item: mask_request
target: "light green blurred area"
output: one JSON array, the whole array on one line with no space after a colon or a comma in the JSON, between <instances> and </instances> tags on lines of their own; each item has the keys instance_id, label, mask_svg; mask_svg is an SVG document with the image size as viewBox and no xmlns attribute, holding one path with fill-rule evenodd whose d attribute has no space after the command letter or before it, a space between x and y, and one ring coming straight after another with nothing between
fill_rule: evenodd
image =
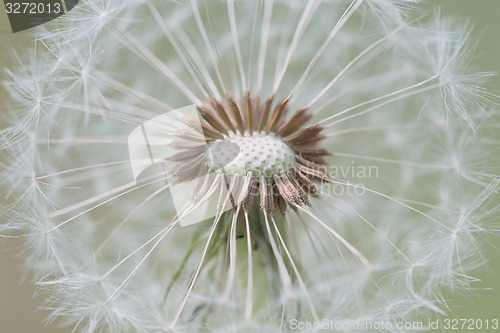
<instances>
[{"instance_id":1,"label":"light green blurred area","mask_svg":"<svg viewBox=\"0 0 500 333\"><path fill-rule=\"evenodd\" d=\"M16 241L0 239L0 333L51 332L69 332L69 329L57 329L53 326L43 327L41 321L45 316L45 312L36 310L41 303L40 299L32 299L34 289L31 284L29 274L24 282L20 282L22 274L20 268L22 260L14 258L13 254L18 253L20 242ZM482 38L479 42L478 56L475 62L478 70L500 72L500 0L436 0L434 3L443 5L443 14L458 15L471 20L479 32L484 31ZM493 236L488 239L492 243L485 251L485 257L491 258L490 270L484 269L474 273L483 280L473 285L476 289L469 293L449 295L452 305L450 318L480 318L485 319L500 318L500 250L494 246L500 247L500 236ZM14 35L8 32L8 25L5 14L0 14L0 68L7 68L13 64L8 52L9 44L19 45L26 36L21 33ZM500 93L500 75L491 80L489 88L496 93ZM0 91L0 112L4 112L4 106L3 101L5 94L2 87ZM484 330L475 332L495 332ZM4 79L3 69L0 75ZM3 4L0 4L0 9L3 10ZM5 125L0 123L0 129ZM500 215L495 219L500 221Z\"/></svg>"},{"instance_id":2,"label":"light green blurred area","mask_svg":"<svg viewBox=\"0 0 500 333\"><path fill-rule=\"evenodd\" d=\"M496 0L440 0L435 2L443 5L443 14L458 15L471 20L474 24L477 31L484 33L478 45L478 57L474 63L480 71L493 71L500 74L500 1ZM471 293L453 297L451 303L453 313L449 318L478 318L485 319L500 318L500 236L493 236L488 239L491 244L484 251L485 258L492 258L489 264L490 270L482 269L474 275L483 280L479 283L472 284L475 290ZM496 75L490 82L488 88L496 94L500 94L500 75ZM498 213L493 219L498 223L500 217ZM483 329L475 332L494 332ZM500 132L495 137L500 140ZM500 106L497 111L500 112Z\"/></svg>"}]
</instances>

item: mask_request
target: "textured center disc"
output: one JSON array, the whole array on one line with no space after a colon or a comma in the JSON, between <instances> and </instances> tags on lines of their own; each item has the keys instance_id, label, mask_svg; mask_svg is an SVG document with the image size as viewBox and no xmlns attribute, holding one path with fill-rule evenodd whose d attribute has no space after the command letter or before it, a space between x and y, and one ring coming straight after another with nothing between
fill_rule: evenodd
<instances>
[{"instance_id":1,"label":"textured center disc","mask_svg":"<svg viewBox=\"0 0 500 333\"><path fill-rule=\"evenodd\" d=\"M238 174L242 176L246 175L248 171L252 171L254 176L264 175L267 179L276 174L279 175L282 170L286 172L291 167L295 160L295 151L271 133L259 132L254 131L252 137L248 134L242 135L231 134L223 140L217 140L209 145L208 156L208 167L214 171L223 172L229 175L233 175Z\"/></svg>"}]
</instances>

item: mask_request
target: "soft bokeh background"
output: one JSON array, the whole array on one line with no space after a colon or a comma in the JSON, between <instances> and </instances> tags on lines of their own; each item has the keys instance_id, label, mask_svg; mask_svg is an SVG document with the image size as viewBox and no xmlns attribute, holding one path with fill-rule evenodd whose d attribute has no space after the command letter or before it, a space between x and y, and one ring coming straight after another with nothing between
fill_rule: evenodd
<instances>
[{"instance_id":1,"label":"soft bokeh background","mask_svg":"<svg viewBox=\"0 0 500 333\"><path fill-rule=\"evenodd\" d=\"M46 314L42 311L37 309L41 302L39 298L33 298L34 289L30 282L29 274L24 276L21 269L22 259L15 257L21 243L15 240L0 239L0 333L29 333L33 332L44 333L70 332L68 329L58 329L55 325L43 326L42 321ZM500 72L500 0L435 0L434 3L442 5L444 14L458 15L469 19L475 24L477 32L485 31L479 43L478 57L475 62L479 70ZM491 258L490 270L484 269L474 274L483 280L473 286L477 289L470 293L450 296L453 314L449 318L478 318L485 319L500 318L500 236L492 236L489 240L491 244L485 250L485 257ZM10 45L19 46L27 42L27 36L23 33L11 34L6 14L0 12L0 79L4 79L3 69L13 65L8 52ZM491 80L490 89L500 95L500 75ZM0 87L0 112L4 112L4 90ZM0 10L3 11L3 1L0 5ZM6 126L0 122L0 128Z\"/></svg>"}]
</instances>

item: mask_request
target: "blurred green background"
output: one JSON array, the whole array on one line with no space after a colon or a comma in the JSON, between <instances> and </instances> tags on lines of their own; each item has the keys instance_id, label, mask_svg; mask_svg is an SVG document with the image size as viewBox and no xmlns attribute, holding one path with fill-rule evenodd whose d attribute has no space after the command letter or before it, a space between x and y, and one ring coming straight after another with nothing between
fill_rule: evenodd
<instances>
[{"instance_id":1,"label":"blurred green background","mask_svg":"<svg viewBox=\"0 0 500 333\"><path fill-rule=\"evenodd\" d=\"M45 326L41 323L46 314L36 308L41 304L41 300L33 297L34 289L30 282L29 274L22 281L22 260L14 256L20 243L13 240L0 239L0 333L8 333L49 332L54 333L71 331L67 329L57 329L55 325ZM478 57L475 62L479 70L500 72L500 0L434 0L435 4L442 5L444 14L458 15L471 20L476 25L476 32L485 32L479 43ZM490 240L491 244L485 251L485 257L491 258L489 271L483 269L475 274L483 281L474 284L475 290L466 294L455 295L451 298L452 312L451 318L480 318L485 319L500 318L500 250L494 246L500 247L500 236L492 236ZM4 68L8 68L12 63L8 52L9 44L16 45L25 42L26 36L22 33L13 34L9 32L9 27L6 15L3 12L0 16L0 79L4 78ZM500 95L500 76L496 76L491 80L489 89ZM4 93L3 88L0 92L0 112L2 112ZM0 128L5 127L0 122Z\"/></svg>"},{"instance_id":2,"label":"blurred green background","mask_svg":"<svg viewBox=\"0 0 500 333\"><path fill-rule=\"evenodd\" d=\"M492 71L500 74L500 1L496 0L435 0L434 3L443 5L443 14L458 15L472 21L476 28L476 32L484 32L479 42L475 64L480 71ZM474 274L483 281L473 284L474 289L470 294L454 295L450 302L452 314L448 318L461 318L484 319L500 318L500 236L493 236L489 239L490 245L484 251L485 257L491 259L488 270L482 269ZM500 75L496 75L490 82L489 89L498 95L500 94ZM494 331L482 329L474 332L500 332L500 329ZM494 218L498 224L500 217L498 213ZM496 138L500 140L500 133L497 133ZM500 112L500 106L497 111ZM446 332L454 332L450 330Z\"/></svg>"}]
</instances>

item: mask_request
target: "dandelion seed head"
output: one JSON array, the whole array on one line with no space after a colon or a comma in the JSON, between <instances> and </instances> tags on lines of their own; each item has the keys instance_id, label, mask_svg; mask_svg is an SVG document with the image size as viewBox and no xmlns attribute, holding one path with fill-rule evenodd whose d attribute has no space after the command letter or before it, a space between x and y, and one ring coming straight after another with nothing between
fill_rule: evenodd
<instances>
[{"instance_id":1,"label":"dandelion seed head","mask_svg":"<svg viewBox=\"0 0 500 333\"><path fill-rule=\"evenodd\" d=\"M471 25L425 7L426 1L399 0L263 1L143 1L102 0L86 1L36 33L32 47L17 58L17 68L8 71L5 84L12 106L4 118L11 125L0 132L0 183L7 199L1 233L27 238L23 255L52 314L49 318L81 331L210 332L287 331L292 320L349 322L356 319L393 322L448 312L445 291L470 288L476 281L472 273L487 260L481 256L482 237L489 233L498 183L495 131L495 97L481 86L490 74L471 71L475 43ZM128 134L148 121L188 105L195 105L196 114L181 119L186 127L173 133L175 154L161 157L134 180L128 147ZM179 220L195 220L199 223L181 227ZM176 206L175 198L186 198L181 207ZM210 217L196 220L200 212Z\"/></svg>"},{"instance_id":2,"label":"dandelion seed head","mask_svg":"<svg viewBox=\"0 0 500 333\"><path fill-rule=\"evenodd\" d=\"M243 177L250 171L256 176L264 175L269 178L275 175L279 175L281 171L288 171L295 160L295 152L288 146L274 136L265 134L265 132L254 132L251 136L247 134L242 136L236 135L230 135L227 139L213 142L208 150L214 155L214 159L209 161L209 167L216 171L222 168L230 175L238 174ZM232 143L235 149L231 151L231 146L220 144L224 142L227 143ZM223 151L227 146L227 151Z\"/></svg>"}]
</instances>

